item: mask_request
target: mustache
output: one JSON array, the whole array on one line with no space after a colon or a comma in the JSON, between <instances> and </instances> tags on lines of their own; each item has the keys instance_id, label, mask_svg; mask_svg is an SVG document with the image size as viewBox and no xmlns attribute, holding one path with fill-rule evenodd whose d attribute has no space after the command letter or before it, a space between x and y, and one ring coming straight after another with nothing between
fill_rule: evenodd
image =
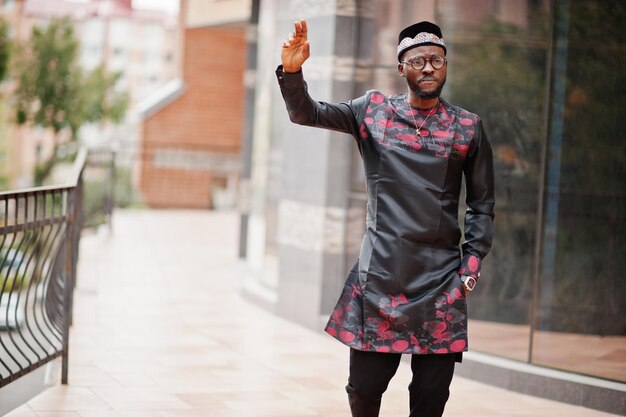
<instances>
[{"instance_id":1,"label":"mustache","mask_svg":"<svg viewBox=\"0 0 626 417\"><path fill-rule=\"evenodd\" d=\"M417 79L409 79L407 76L407 83L410 89L416 94L422 98L435 98L439 97L444 86L446 81L446 77L441 78L441 79L431 74L429 74ZM422 87L419 82L423 80L435 80L437 83L434 89L428 90L423 90L427 86Z\"/></svg>"}]
</instances>

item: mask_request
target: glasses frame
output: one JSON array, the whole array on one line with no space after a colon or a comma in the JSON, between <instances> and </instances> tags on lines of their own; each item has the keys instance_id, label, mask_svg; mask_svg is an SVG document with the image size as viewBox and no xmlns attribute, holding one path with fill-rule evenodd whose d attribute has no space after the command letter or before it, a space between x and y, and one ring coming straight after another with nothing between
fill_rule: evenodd
<instances>
[{"instance_id":1,"label":"glasses frame","mask_svg":"<svg viewBox=\"0 0 626 417\"><path fill-rule=\"evenodd\" d=\"M424 69L427 63L430 64L433 69L437 70L441 69L447 65L447 59L437 54L432 54L429 58L423 57L417 57L412 59L408 61L401 61L401 63L410 65L415 71L420 71ZM439 58L443 59L443 64L439 68L435 67L432 62L433 58ZM418 59L424 59L424 64L418 68L415 64Z\"/></svg>"}]
</instances>

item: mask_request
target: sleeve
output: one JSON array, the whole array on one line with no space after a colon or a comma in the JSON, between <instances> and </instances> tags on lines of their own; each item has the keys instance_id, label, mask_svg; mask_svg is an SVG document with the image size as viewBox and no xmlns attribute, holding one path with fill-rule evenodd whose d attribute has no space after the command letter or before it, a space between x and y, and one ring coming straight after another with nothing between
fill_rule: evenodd
<instances>
[{"instance_id":1,"label":"sleeve","mask_svg":"<svg viewBox=\"0 0 626 417\"><path fill-rule=\"evenodd\" d=\"M307 85L303 78L303 72L293 73L284 73L281 65L276 69L276 74L283 98L291 121L298 124L315 127L325 128L350 134L358 139L359 131L357 119L358 106L357 101L365 101L365 97L347 102L337 104L333 104L319 101L314 101L309 95L307 89Z\"/></svg>"},{"instance_id":2,"label":"sleeve","mask_svg":"<svg viewBox=\"0 0 626 417\"><path fill-rule=\"evenodd\" d=\"M492 244L495 197L494 192L494 174L492 150L481 122L479 119L475 135L475 145L468 156L464 166L466 185L466 203L468 207L464 221L464 233L465 239L462 245L463 258L458 273L462 275L469 275L478 279L482 261L489 251Z\"/></svg>"}]
</instances>

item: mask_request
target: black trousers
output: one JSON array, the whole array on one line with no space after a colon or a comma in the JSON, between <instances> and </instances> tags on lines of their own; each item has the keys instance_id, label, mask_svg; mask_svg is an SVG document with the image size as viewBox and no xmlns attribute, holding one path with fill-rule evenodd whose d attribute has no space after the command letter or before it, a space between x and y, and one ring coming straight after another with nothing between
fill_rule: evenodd
<instances>
[{"instance_id":1,"label":"black trousers","mask_svg":"<svg viewBox=\"0 0 626 417\"><path fill-rule=\"evenodd\" d=\"M378 417L380 408L382 395L386 390L391 379L397 371L401 358L401 354L370 352L366 352L350 349L350 365L349 382L346 388L353 417ZM455 362L457 358L457 354L429 354L427 355L413 355L411 360L412 378L409 388L410 417L441 417L449 395L449 388L454 372Z\"/></svg>"}]
</instances>

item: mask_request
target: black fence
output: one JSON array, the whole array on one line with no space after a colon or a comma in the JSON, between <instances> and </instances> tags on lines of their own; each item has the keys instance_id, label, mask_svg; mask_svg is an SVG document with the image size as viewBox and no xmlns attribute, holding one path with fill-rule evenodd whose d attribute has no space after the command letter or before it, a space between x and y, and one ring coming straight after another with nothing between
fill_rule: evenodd
<instances>
[{"instance_id":1,"label":"black fence","mask_svg":"<svg viewBox=\"0 0 626 417\"><path fill-rule=\"evenodd\" d=\"M90 228L105 224L111 224L111 218L115 202L115 186L117 179L115 174L116 170L116 154L112 150L102 149L90 149L88 153L84 169L82 182L83 196L83 202L82 211L84 220L83 224L83 228Z\"/></svg>"},{"instance_id":2,"label":"black fence","mask_svg":"<svg viewBox=\"0 0 626 417\"><path fill-rule=\"evenodd\" d=\"M72 315L72 296L75 282L80 234L83 224L83 179L88 153L81 150L74 164L74 171L68 184L0 193L0 388L58 357L62 357L62 383L68 383L68 338Z\"/></svg>"},{"instance_id":3,"label":"black fence","mask_svg":"<svg viewBox=\"0 0 626 417\"><path fill-rule=\"evenodd\" d=\"M186 144L159 144L158 149L147 152L133 147L84 149L79 151L73 165L72 177L67 184L4 192L0 192L0 388L57 358L62 357L62 383L68 383L68 336L72 318L72 301L81 232L105 224L111 225L113 207L142 207L144 203L140 192L133 180L133 172L141 168L142 164L150 164L162 169L178 170L182 172L211 172L232 177L238 170L234 157L215 157L212 149ZM162 184L157 183L157 188L161 192Z\"/></svg>"}]
</instances>

